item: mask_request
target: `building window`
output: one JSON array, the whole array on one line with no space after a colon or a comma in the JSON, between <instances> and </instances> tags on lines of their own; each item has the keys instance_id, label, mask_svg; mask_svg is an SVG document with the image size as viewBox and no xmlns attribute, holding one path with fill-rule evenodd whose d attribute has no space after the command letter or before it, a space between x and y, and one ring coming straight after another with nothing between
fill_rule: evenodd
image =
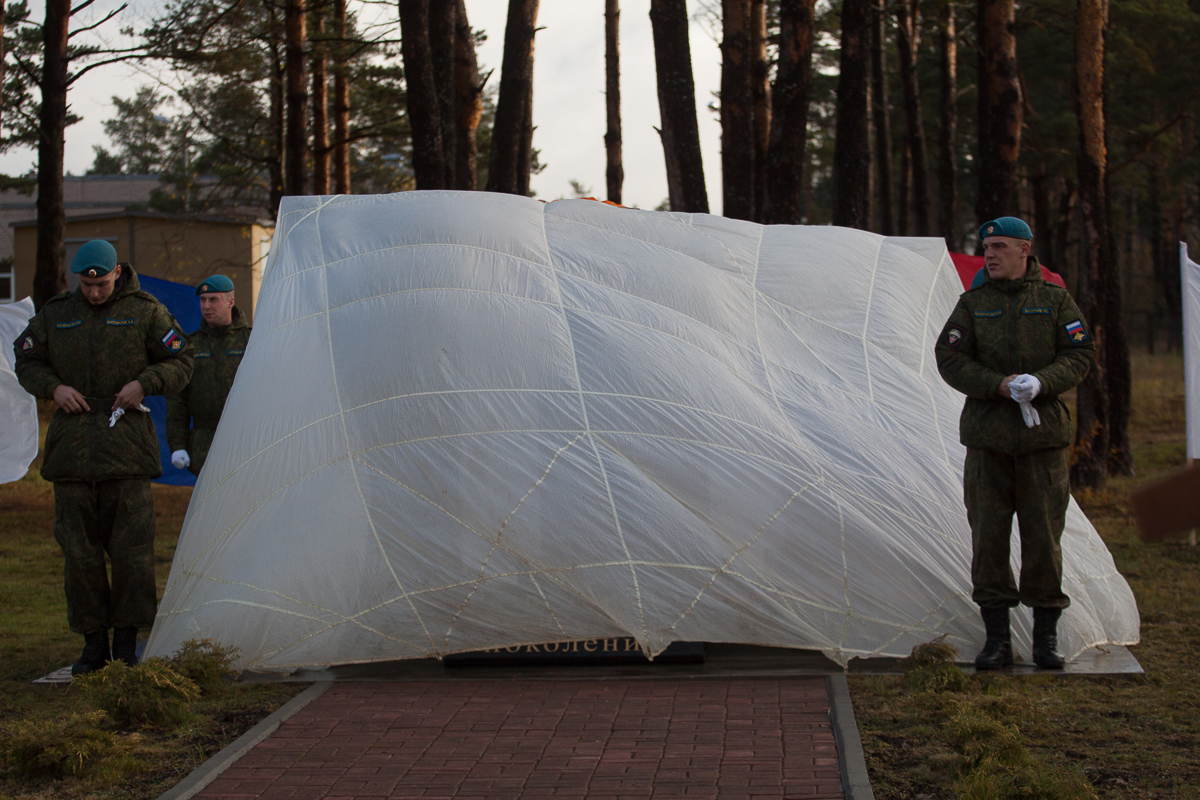
<instances>
[{"instance_id":1,"label":"building window","mask_svg":"<svg viewBox=\"0 0 1200 800\"><path fill-rule=\"evenodd\" d=\"M0 260L0 303L6 303L15 302L15 298L13 256L8 256Z\"/></svg>"}]
</instances>

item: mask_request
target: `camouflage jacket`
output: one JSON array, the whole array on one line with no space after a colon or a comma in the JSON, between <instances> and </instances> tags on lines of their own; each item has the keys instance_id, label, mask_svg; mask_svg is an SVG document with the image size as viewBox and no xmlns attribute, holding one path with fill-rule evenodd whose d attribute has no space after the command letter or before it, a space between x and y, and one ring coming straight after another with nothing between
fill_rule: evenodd
<instances>
[{"instance_id":1,"label":"camouflage jacket","mask_svg":"<svg viewBox=\"0 0 1200 800\"><path fill-rule=\"evenodd\" d=\"M224 405L245 351L252 329L246 322L243 313L235 305L231 324L223 329L204 324L188 337L195 350L195 370L190 381L182 390L167 396L167 438L171 451L187 450L191 461L190 471L198 475L205 460L223 410Z\"/></svg>"},{"instance_id":2,"label":"camouflage jacket","mask_svg":"<svg viewBox=\"0 0 1200 800\"><path fill-rule=\"evenodd\" d=\"M1021 454L1070 445L1073 435L1071 413L1060 395L1077 385L1087 375L1095 356L1095 343L1077 307L1067 290L1043 280L1037 259L1030 256L1025 278L1011 281L986 280L979 286L963 293L941 333L934 349L940 374L949 385L968 396L960 418L960 441L964 446L1011 454ZM1026 373L1036 376L1043 387L1033 403L1042 423L1032 429L1025 426L1017 403L997 393L1005 376Z\"/></svg>"},{"instance_id":3,"label":"camouflage jacket","mask_svg":"<svg viewBox=\"0 0 1200 800\"><path fill-rule=\"evenodd\" d=\"M61 293L48 300L13 345L16 353L15 373L25 390L42 399L52 399L54 390L65 383L85 396L92 411L72 415L59 408L51 420L43 452L42 478L52 481L94 481L130 478L154 478L161 475L158 439L149 413L129 411L110 429L109 418L115 395L130 381L139 380L147 396L178 390L185 385L193 369L192 350L170 312L151 295L141 290L136 273L125 264L129 276L118 279L118 286L104 305L92 306L79 290Z\"/></svg>"}]
</instances>

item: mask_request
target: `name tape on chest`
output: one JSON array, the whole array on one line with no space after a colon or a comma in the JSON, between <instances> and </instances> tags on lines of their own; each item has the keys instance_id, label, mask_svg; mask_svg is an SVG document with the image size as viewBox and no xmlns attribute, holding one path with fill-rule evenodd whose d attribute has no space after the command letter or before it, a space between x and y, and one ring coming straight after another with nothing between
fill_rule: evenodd
<instances>
[{"instance_id":1,"label":"name tape on chest","mask_svg":"<svg viewBox=\"0 0 1200 800\"><path fill-rule=\"evenodd\" d=\"M62 330L74 328L82 325L82 319L78 319L76 320L56 323L54 328Z\"/></svg>"},{"instance_id":2,"label":"name tape on chest","mask_svg":"<svg viewBox=\"0 0 1200 800\"><path fill-rule=\"evenodd\" d=\"M1049 315L1053 314L1053 309L1048 307L1022 307L1022 314L1029 315Z\"/></svg>"},{"instance_id":3,"label":"name tape on chest","mask_svg":"<svg viewBox=\"0 0 1200 800\"><path fill-rule=\"evenodd\" d=\"M105 323L110 326L118 327L131 326L136 324L137 320L134 318L125 319L107 318Z\"/></svg>"},{"instance_id":4,"label":"name tape on chest","mask_svg":"<svg viewBox=\"0 0 1200 800\"><path fill-rule=\"evenodd\" d=\"M972 313L977 318L994 318L1003 316L1004 312L1003 309L983 311L977 310Z\"/></svg>"},{"instance_id":5,"label":"name tape on chest","mask_svg":"<svg viewBox=\"0 0 1200 800\"><path fill-rule=\"evenodd\" d=\"M232 355L239 356L244 355L245 351L244 349L226 349L226 355Z\"/></svg>"}]
</instances>

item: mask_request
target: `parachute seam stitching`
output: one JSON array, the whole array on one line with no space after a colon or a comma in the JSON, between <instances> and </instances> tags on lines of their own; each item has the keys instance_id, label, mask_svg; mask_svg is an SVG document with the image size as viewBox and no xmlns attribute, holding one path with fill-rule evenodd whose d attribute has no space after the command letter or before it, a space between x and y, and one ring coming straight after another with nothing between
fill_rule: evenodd
<instances>
[{"instance_id":1,"label":"parachute seam stitching","mask_svg":"<svg viewBox=\"0 0 1200 800\"><path fill-rule=\"evenodd\" d=\"M546 206L543 206L541 216L543 241L546 251L547 262L558 299L560 314L566 331L573 370L583 417L584 432L590 443L600 471L616 530L622 549L630 563L629 567L634 586L635 597L643 636L643 643L648 644L649 638L637 574L623 532L604 462L591 429L587 411L587 405L583 392L573 334L567 313L562 303L562 290L558 271L554 266L546 226Z\"/></svg>"},{"instance_id":2,"label":"parachute seam stitching","mask_svg":"<svg viewBox=\"0 0 1200 800\"><path fill-rule=\"evenodd\" d=\"M878 272L878 268L884 240L882 239L878 241L875 257L873 262L862 331L860 338L863 346L864 362L864 368L866 373L868 396L874 405L873 383L871 373L869 342L867 336L873 303L874 291Z\"/></svg>"},{"instance_id":3,"label":"parachute seam stitching","mask_svg":"<svg viewBox=\"0 0 1200 800\"><path fill-rule=\"evenodd\" d=\"M354 483L361 502L370 530L382 557L397 587L403 594L406 590L384 547L363 492L355 465L356 459L351 447L337 375L337 362L333 348L333 337L329 297L328 266L323 264L324 291L326 330L333 384L340 422L346 447L346 456ZM435 652L437 647L425 623L413 602L409 599L408 604ZM318 207L316 214L317 218L313 223L319 251L324 252L318 212L326 205L335 202L336 196Z\"/></svg>"},{"instance_id":4,"label":"parachute seam stitching","mask_svg":"<svg viewBox=\"0 0 1200 800\"><path fill-rule=\"evenodd\" d=\"M581 432L576 437L556 451L541 475L522 497L517 504L509 513L496 532L496 538L482 563L470 590L450 620L443 643L444 648L449 648L449 640L455 623L471 600L479 585L491 557L500 546L502 535L508 524L529 497L545 480L560 456L584 436ZM556 625L562 630L552 609L550 609L551 616L555 619Z\"/></svg>"}]
</instances>

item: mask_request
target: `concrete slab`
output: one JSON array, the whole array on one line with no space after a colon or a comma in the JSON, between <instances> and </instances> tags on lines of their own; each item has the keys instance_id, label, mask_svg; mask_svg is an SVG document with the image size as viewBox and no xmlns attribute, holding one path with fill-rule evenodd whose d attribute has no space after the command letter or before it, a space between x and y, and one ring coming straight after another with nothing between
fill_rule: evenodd
<instances>
[{"instance_id":1,"label":"concrete slab","mask_svg":"<svg viewBox=\"0 0 1200 800\"><path fill-rule=\"evenodd\" d=\"M892 674L904 672L901 660L890 658L853 659L846 670L817 651L744 645L708 643L704 664L660 664L649 662L638 664L537 665L446 668L435 658L333 666L322 669L302 670L289 674L265 673L244 673L241 680L249 682L380 681L488 679L493 680L547 680L570 679L605 680L645 679L691 679L709 677L771 677L843 674ZM1068 663L1061 675L1142 674L1141 665L1125 646L1109 645L1090 649ZM1033 674L1041 671L1031 665L1019 665L1010 670L1013 674ZM973 672L973 665L963 664L964 671Z\"/></svg>"}]
</instances>

